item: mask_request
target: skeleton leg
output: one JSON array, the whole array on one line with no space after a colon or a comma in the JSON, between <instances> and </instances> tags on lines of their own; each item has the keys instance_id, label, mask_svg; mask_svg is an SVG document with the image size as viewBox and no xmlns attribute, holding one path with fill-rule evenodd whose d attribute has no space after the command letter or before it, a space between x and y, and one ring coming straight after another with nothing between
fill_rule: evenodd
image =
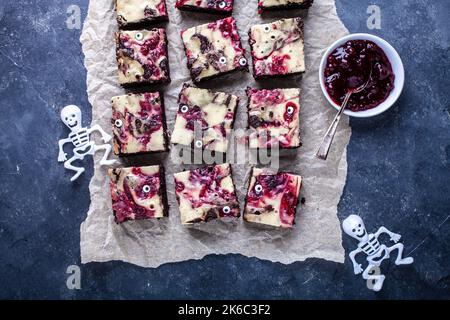
<instances>
[{"instance_id":1,"label":"skeleton leg","mask_svg":"<svg viewBox=\"0 0 450 320\"><path fill-rule=\"evenodd\" d=\"M84 158L76 155L73 156L73 157L68 160L64 162L64 167L67 169L71 170L76 171L76 174L69 180L74 181L86 170L84 168L80 167L76 167L71 164L73 161L77 160L81 160Z\"/></svg>"},{"instance_id":2,"label":"skeleton leg","mask_svg":"<svg viewBox=\"0 0 450 320\"><path fill-rule=\"evenodd\" d=\"M365 280L367 280L371 281L372 286L370 287L369 285L369 288L377 292L381 290L385 279L385 276L380 274L376 274L377 272L377 266L373 265L369 263L368 267L365 269L362 275Z\"/></svg>"},{"instance_id":3,"label":"skeleton leg","mask_svg":"<svg viewBox=\"0 0 450 320\"><path fill-rule=\"evenodd\" d=\"M101 160L100 161L100 165L111 165L116 163L116 160L112 159L113 160L109 160L107 159L110 153L112 148L111 147L109 144L105 144L103 145L95 145L94 148L94 153L100 150L105 150L104 154Z\"/></svg>"},{"instance_id":4,"label":"skeleton leg","mask_svg":"<svg viewBox=\"0 0 450 320\"><path fill-rule=\"evenodd\" d=\"M398 265L403 265L410 264L414 262L414 259L411 257L402 258L402 254L404 249L404 245L400 243L398 243L393 246L387 248L387 249L389 252L390 253L395 250L397 249L398 251L397 257L395 261L395 264Z\"/></svg>"}]
</instances>

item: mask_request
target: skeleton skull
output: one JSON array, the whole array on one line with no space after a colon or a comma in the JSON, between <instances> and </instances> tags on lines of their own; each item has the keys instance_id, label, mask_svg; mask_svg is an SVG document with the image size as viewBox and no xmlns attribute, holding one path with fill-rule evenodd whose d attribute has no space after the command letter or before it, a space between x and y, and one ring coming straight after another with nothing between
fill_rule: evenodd
<instances>
[{"instance_id":1,"label":"skeleton skull","mask_svg":"<svg viewBox=\"0 0 450 320\"><path fill-rule=\"evenodd\" d=\"M364 224L362 220L359 216L355 215L350 215L343 221L342 226L345 233L359 241L364 241L365 243L368 239L368 235L365 228Z\"/></svg>"},{"instance_id":2,"label":"skeleton skull","mask_svg":"<svg viewBox=\"0 0 450 320\"><path fill-rule=\"evenodd\" d=\"M61 119L65 125L71 129L71 131L75 131L75 132L81 129L82 123L81 119L82 120L81 112L80 108L74 105L68 105L61 110Z\"/></svg>"}]
</instances>

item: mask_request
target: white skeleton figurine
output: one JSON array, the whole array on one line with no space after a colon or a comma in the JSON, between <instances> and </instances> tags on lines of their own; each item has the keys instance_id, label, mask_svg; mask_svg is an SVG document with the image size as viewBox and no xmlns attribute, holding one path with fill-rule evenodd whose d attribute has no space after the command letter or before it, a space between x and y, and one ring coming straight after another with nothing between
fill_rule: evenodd
<instances>
[{"instance_id":1,"label":"white skeleton figurine","mask_svg":"<svg viewBox=\"0 0 450 320\"><path fill-rule=\"evenodd\" d=\"M372 288L375 292L381 290L385 277L384 275L371 273L371 271L380 266L382 261L389 258L392 251L398 250L395 262L396 265L404 265L413 263L414 259L411 257L402 258L404 247L402 243L396 243L400 240L401 236L390 231L383 226L379 228L375 234L368 234L361 218L356 215L351 215L343 221L342 226L345 233L359 241L358 248L350 253L349 256L353 264L354 272L356 274L363 272L362 277L367 280L373 280L373 286ZM367 268L363 271L362 265L357 263L355 256L361 252L366 253L368 264ZM390 235L390 240L397 244L390 247L380 243L377 238L383 233Z\"/></svg>"},{"instance_id":2,"label":"white skeleton figurine","mask_svg":"<svg viewBox=\"0 0 450 320\"><path fill-rule=\"evenodd\" d=\"M59 140L59 149L58 162L64 162L64 168L76 171L75 175L70 180L74 181L86 170L81 167L76 167L72 165L72 161L81 160L87 155L94 155L94 153L100 150L106 151L100 161L100 165L111 165L115 163L115 160L107 160L112 147L109 144L97 145L92 141L90 139L90 134L94 131L99 131L105 144L111 140L111 136L104 131L99 125L94 125L92 128L82 127L82 119L81 110L76 105L70 105L63 108L61 112L61 119L64 123L72 131L67 138ZM67 143L72 143L74 146L73 153L75 154L68 161L66 155L68 154L64 153L63 146Z\"/></svg>"}]
</instances>

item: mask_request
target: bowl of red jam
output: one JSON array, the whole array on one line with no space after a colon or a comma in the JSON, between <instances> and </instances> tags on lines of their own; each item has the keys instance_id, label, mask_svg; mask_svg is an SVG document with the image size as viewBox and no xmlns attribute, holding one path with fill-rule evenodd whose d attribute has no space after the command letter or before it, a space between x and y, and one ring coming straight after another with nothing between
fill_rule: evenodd
<instances>
[{"instance_id":1,"label":"bowl of red jam","mask_svg":"<svg viewBox=\"0 0 450 320\"><path fill-rule=\"evenodd\" d=\"M404 83L404 69L402 61L396 50L386 41L376 36L368 34L351 34L338 40L329 47L322 58L319 71L319 76L321 88L328 101L338 111L347 92L360 86L368 80L367 87L360 92L351 95L344 113L349 116L360 117L369 117L377 115L389 109L398 99L402 91Z\"/></svg>"}]
</instances>

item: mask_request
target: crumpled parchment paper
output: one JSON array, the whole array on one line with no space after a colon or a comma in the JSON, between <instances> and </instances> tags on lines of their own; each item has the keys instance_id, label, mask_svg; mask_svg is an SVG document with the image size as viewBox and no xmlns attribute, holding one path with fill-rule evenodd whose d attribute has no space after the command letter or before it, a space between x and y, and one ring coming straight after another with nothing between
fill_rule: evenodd
<instances>
[{"instance_id":1,"label":"crumpled parchment paper","mask_svg":"<svg viewBox=\"0 0 450 320\"><path fill-rule=\"evenodd\" d=\"M120 260L145 267L156 267L165 263L201 258L209 254L220 254L235 253L286 264L312 257L316 257L343 263L344 257L337 208L345 183L347 171L346 149L351 133L347 117L343 117L327 162L317 160L314 155L335 113L322 96L318 79L319 62L324 50L334 41L348 32L337 16L334 0L316 0L307 14L301 11L278 12L262 17L257 14L257 0L248 1L236 0L233 15L237 21L243 44L250 58L247 32L252 24L274 21L284 17L305 16L305 28L306 73L300 77L256 83L251 74L238 73L206 83L208 88L233 93L241 97L235 128L246 128L246 100L244 91L247 86L266 87L291 87L300 86L302 91L300 118L302 147L294 151L281 152L280 169L302 174L303 184L301 195L306 201L297 211L296 224L293 230L279 230L249 225L241 220L228 223L217 221L192 227L182 226L174 193L173 173L190 167L174 165L169 154L150 156L121 162L126 167L137 163L155 164L161 161L165 166L170 215L167 219L128 222L117 226L113 219L106 168L98 166L100 154L96 155L94 175L90 184L91 203L86 219L81 225L81 262ZM114 33L117 29L113 0L95 0L90 3L81 38L87 72L87 89L89 100L92 105L92 123L99 124L109 132L111 112L110 97L125 93L118 83L115 53ZM172 82L163 89L169 133L172 129L177 109L177 97L183 82L190 81L180 36L181 29L213 21L220 17L205 14L182 13L174 8L174 0L167 0L170 22L166 25L169 43L169 59ZM235 164L233 168L233 176L241 206L243 205L250 165Z\"/></svg>"}]
</instances>

